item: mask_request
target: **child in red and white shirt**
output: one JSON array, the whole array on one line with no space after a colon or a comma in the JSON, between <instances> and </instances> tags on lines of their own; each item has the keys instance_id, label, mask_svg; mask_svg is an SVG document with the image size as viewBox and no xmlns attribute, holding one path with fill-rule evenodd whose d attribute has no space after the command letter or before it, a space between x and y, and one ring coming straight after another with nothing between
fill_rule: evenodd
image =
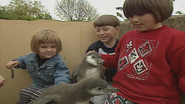
<instances>
[{"instance_id":1,"label":"child in red and white shirt","mask_svg":"<svg viewBox=\"0 0 185 104\"><path fill-rule=\"evenodd\" d=\"M123 11L125 15L133 25L136 29L128 32L122 36L115 51L115 55L102 55L102 57L105 61L104 67L109 68L117 68L117 72L113 79L113 84L112 86L120 89L120 91L116 93L110 93L105 103L106 104L143 104L178 104L180 101L180 97L182 93L185 93L185 32L180 31L166 26L161 23L169 17L170 17L173 10L173 4L172 0L125 0L123 7Z\"/></svg>"}]
</instances>

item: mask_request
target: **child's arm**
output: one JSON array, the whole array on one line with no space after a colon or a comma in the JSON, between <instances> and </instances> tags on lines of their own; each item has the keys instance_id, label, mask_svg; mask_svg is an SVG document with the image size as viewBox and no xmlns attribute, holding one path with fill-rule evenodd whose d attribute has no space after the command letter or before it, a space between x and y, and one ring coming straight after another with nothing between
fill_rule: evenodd
<instances>
[{"instance_id":1,"label":"child's arm","mask_svg":"<svg viewBox=\"0 0 185 104\"><path fill-rule=\"evenodd\" d=\"M107 69L112 68L117 68L118 66L117 67L118 63L119 54L125 50L123 50L121 51L122 44L123 40L123 37L122 37L119 42L115 50L115 54L111 55L107 54L106 55L100 54L102 58L105 62L103 66L105 66Z\"/></svg>"},{"instance_id":2,"label":"child's arm","mask_svg":"<svg viewBox=\"0 0 185 104\"><path fill-rule=\"evenodd\" d=\"M55 82L55 84L66 83L70 83L70 74L69 70L66 65L63 59L62 60L62 61L56 64L55 68L56 70L54 74Z\"/></svg>"},{"instance_id":3,"label":"child's arm","mask_svg":"<svg viewBox=\"0 0 185 104\"><path fill-rule=\"evenodd\" d=\"M20 57L14 60L14 61L18 61L20 63L14 68L19 69L17 68L26 69L25 59L26 60L27 59L27 55Z\"/></svg>"},{"instance_id":4,"label":"child's arm","mask_svg":"<svg viewBox=\"0 0 185 104\"><path fill-rule=\"evenodd\" d=\"M1 88L4 84L5 80L0 74L0 86Z\"/></svg>"},{"instance_id":5,"label":"child's arm","mask_svg":"<svg viewBox=\"0 0 185 104\"><path fill-rule=\"evenodd\" d=\"M173 54L171 57L170 66L171 64L172 71L176 78L177 78L179 85L180 90L184 93L185 93L185 46L183 47L180 49L179 49L174 53Z\"/></svg>"},{"instance_id":6,"label":"child's arm","mask_svg":"<svg viewBox=\"0 0 185 104\"><path fill-rule=\"evenodd\" d=\"M19 65L19 61L10 61L6 64L6 68L11 69L9 68L13 68Z\"/></svg>"},{"instance_id":7,"label":"child's arm","mask_svg":"<svg viewBox=\"0 0 185 104\"><path fill-rule=\"evenodd\" d=\"M116 55L108 55L110 54L103 55L101 54L102 59L106 62L102 65L108 69L111 68L117 68L118 60L118 59Z\"/></svg>"},{"instance_id":8,"label":"child's arm","mask_svg":"<svg viewBox=\"0 0 185 104\"><path fill-rule=\"evenodd\" d=\"M170 57L170 62L169 62L173 73L176 78L178 81L180 90L184 93L185 93L185 45L184 41L185 37L185 35L184 33L184 37L179 37L183 40L179 41L177 41L173 43L178 43L178 45L172 46L171 45L170 49L174 49L175 47L175 51L173 51L172 55Z\"/></svg>"},{"instance_id":9,"label":"child's arm","mask_svg":"<svg viewBox=\"0 0 185 104\"><path fill-rule=\"evenodd\" d=\"M179 87L185 95L185 76L181 78L179 82Z\"/></svg>"},{"instance_id":10,"label":"child's arm","mask_svg":"<svg viewBox=\"0 0 185 104\"><path fill-rule=\"evenodd\" d=\"M26 69L26 66L25 61L29 59L33 54L36 54L34 53L30 53L30 54L19 57L16 59L12 61L9 61L6 65L7 68L9 69L13 67L17 68L15 69L21 68L22 69Z\"/></svg>"}]
</instances>

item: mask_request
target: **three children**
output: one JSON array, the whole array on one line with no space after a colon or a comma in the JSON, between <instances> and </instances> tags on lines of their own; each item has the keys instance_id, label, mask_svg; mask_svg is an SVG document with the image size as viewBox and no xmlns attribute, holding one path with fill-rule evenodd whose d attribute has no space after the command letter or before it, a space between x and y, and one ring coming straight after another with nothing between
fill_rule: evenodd
<instances>
[{"instance_id":1,"label":"three children","mask_svg":"<svg viewBox=\"0 0 185 104\"><path fill-rule=\"evenodd\" d=\"M113 40L111 41L112 45L105 43L109 38L109 31L116 33L117 29L117 26L112 26L111 24L98 26L94 25L97 30L97 35L100 39L99 43L97 42L92 44L87 51L91 51L94 50L102 54L102 58L106 61L104 65L106 69L113 68L117 68L117 72L113 78L113 87L119 88L121 92L115 93L109 93L108 97L105 102L105 104L126 104L130 103L132 104L136 103L141 104L179 104L181 92L185 93L185 43L184 41L185 37L185 33L181 31L162 25L163 21L170 17L173 10L173 4L172 0L125 0L123 7L124 15L129 19L130 23L134 25L136 29L128 32L123 36L121 38L118 44L114 54L111 55L107 54L103 54L105 51L101 48L90 48L95 44L100 44L106 48L110 48L114 47L118 43L116 39L112 38ZM29 89L35 88L30 95L30 99L35 90L42 88L46 88L54 84L65 83L69 83L69 73L68 69L65 64L62 58L57 53L61 51L60 44L61 42L56 41L49 38L45 38L41 42L34 46L32 50L34 52L27 55L14 60L7 63L7 68L15 67L25 69L27 68L30 75L34 81L31 86L32 87L21 92L27 92L31 90ZM45 64L51 60L57 62L55 63ZM103 28L109 25L112 27L110 28ZM45 54L45 49L53 52L46 52ZM63 63L57 63L59 59ZM45 33L39 32L37 34L43 34ZM60 65L54 68L54 65ZM49 64L53 64L47 68ZM33 40L38 41L37 38ZM58 69L59 66L63 66ZM68 74L64 74L66 71ZM112 34L113 38L115 36ZM45 76L45 72L47 76ZM33 76L37 76L36 78Z\"/></svg>"}]
</instances>

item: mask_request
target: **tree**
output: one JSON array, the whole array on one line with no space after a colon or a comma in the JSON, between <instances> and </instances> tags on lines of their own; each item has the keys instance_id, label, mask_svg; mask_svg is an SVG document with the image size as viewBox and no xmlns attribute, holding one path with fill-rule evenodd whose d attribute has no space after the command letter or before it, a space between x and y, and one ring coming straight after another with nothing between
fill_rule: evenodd
<instances>
[{"instance_id":1,"label":"tree","mask_svg":"<svg viewBox=\"0 0 185 104\"><path fill-rule=\"evenodd\" d=\"M14 17L12 16L14 15L10 16L9 15L6 11L6 8L4 6L0 6L0 19L6 19Z\"/></svg>"},{"instance_id":2,"label":"tree","mask_svg":"<svg viewBox=\"0 0 185 104\"><path fill-rule=\"evenodd\" d=\"M62 1L57 1L56 7L55 8L56 14L61 20L70 21L91 21L96 19L99 15L97 12L97 10L92 6L91 6L89 2L85 0L60 0Z\"/></svg>"},{"instance_id":3,"label":"tree","mask_svg":"<svg viewBox=\"0 0 185 104\"><path fill-rule=\"evenodd\" d=\"M117 16L123 18L123 15L121 13L117 12L116 12ZM123 7L116 7L116 10L118 10L123 11Z\"/></svg>"},{"instance_id":4,"label":"tree","mask_svg":"<svg viewBox=\"0 0 185 104\"><path fill-rule=\"evenodd\" d=\"M181 11L176 11L175 14L183 15L182 14L184 13Z\"/></svg>"},{"instance_id":5,"label":"tree","mask_svg":"<svg viewBox=\"0 0 185 104\"><path fill-rule=\"evenodd\" d=\"M183 10L179 10L175 12L175 14L184 15L185 15L182 11ZM181 3L180 5L185 9L185 5L184 7ZM174 0L173 0L174 2L176 1Z\"/></svg>"},{"instance_id":6,"label":"tree","mask_svg":"<svg viewBox=\"0 0 185 104\"><path fill-rule=\"evenodd\" d=\"M123 15L123 7L116 7L116 10L118 10L122 12L122 13L118 12L116 12L117 16L121 18L125 21L128 21L128 19Z\"/></svg>"},{"instance_id":7,"label":"tree","mask_svg":"<svg viewBox=\"0 0 185 104\"><path fill-rule=\"evenodd\" d=\"M42 6L40 1L34 1L34 2L27 0L28 1L22 0L12 0L8 6L1 6L0 9L0 19L4 19L17 20L34 20L43 19L50 20L52 19L50 15L47 11L43 5Z\"/></svg>"}]
</instances>

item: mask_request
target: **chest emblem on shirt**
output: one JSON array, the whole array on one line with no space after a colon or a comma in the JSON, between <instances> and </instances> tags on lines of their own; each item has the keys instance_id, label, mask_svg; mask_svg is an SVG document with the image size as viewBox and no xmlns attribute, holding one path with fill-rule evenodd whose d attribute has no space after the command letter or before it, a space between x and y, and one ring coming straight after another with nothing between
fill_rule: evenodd
<instances>
[{"instance_id":1,"label":"chest emblem on shirt","mask_svg":"<svg viewBox=\"0 0 185 104\"><path fill-rule=\"evenodd\" d=\"M129 49L132 49L133 47L133 43L134 42L130 41L127 43L126 50L128 53Z\"/></svg>"},{"instance_id":2,"label":"chest emblem on shirt","mask_svg":"<svg viewBox=\"0 0 185 104\"><path fill-rule=\"evenodd\" d=\"M138 75L139 75L147 71L148 69L143 61L144 60L140 60L133 65L133 66L135 70L135 71L137 74Z\"/></svg>"},{"instance_id":3,"label":"chest emblem on shirt","mask_svg":"<svg viewBox=\"0 0 185 104\"><path fill-rule=\"evenodd\" d=\"M141 80L146 80L147 76L148 77L152 63L152 60L159 43L158 41L152 40L139 39L135 38L136 39L129 40L126 45L124 49L126 49L126 51L121 53L119 59L119 63L118 63L119 68L118 69L123 72L123 74L127 75L127 77L136 79Z\"/></svg>"},{"instance_id":4,"label":"chest emblem on shirt","mask_svg":"<svg viewBox=\"0 0 185 104\"><path fill-rule=\"evenodd\" d=\"M129 53L129 55L128 56L131 64L136 61L139 57L135 48Z\"/></svg>"},{"instance_id":5,"label":"chest emblem on shirt","mask_svg":"<svg viewBox=\"0 0 185 104\"><path fill-rule=\"evenodd\" d=\"M139 46L138 50L140 53L143 58L144 56L149 54L150 52L151 54L152 49L150 44L151 43L148 42L144 43L140 48Z\"/></svg>"},{"instance_id":6,"label":"chest emblem on shirt","mask_svg":"<svg viewBox=\"0 0 185 104\"><path fill-rule=\"evenodd\" d=\"M121 71L122 69L123 68L129 63L127 57L126 56L124 57L120 60L119 61L119 65Z\"/></svg>"}]
</instances>

